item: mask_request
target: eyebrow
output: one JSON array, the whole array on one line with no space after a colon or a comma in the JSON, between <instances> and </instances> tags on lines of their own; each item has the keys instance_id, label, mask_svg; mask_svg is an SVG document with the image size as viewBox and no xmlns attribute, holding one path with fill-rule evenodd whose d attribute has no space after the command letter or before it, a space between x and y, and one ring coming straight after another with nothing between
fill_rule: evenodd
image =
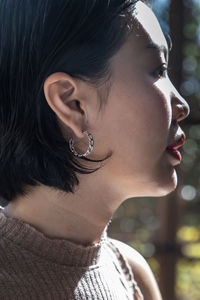
<instances>
[{"instance_id":1,"label":"eyebrow","mask_svg":"<svg viewBox=\"0 0 200 300\"><path fill-rule=\"evenodd\" d=\"M147 45L146 48L149 49L155 49L156 51L163 52L165 56L165 58L167 57L169 52L171 49L167 48L163 45L158 45L154 43L151 43Z\"/></svg>"},{"instance_id":2,"label":"eyebrow","mask_svg":"<svg viewBox=\"0 0 200 300\"><path fill-rule=\"evenodd\" d=\"M167 48L163 45L160 46L154 43L150 43L146 48L149 49L155 49L155 50L160 52L164 52L165 57L166 59L169 53L172 49L173 46L171 37L170 36L168 33L166 33L164 34L167 42L168 48Z\"/></svg>"}]
</instances>

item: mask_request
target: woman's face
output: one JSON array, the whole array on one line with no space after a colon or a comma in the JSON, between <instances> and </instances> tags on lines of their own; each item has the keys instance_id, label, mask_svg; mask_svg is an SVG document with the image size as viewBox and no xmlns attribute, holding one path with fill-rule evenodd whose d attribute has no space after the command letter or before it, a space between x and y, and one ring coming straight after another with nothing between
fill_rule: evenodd
<instances>
[{"instance_id":1,"label":"woman's face","mask_svg":"<svg viewBox=\"0 0 200 300\"><path fill-rule=\"evenodd\" d=\"M111 64L113 70L112 81L112 85L105 110L100 115L95 127L97 133L96 140L94 135L95 146L98 152L98 156L104 157L108 150L113 150L113 156L109 159L104 167L105 175L109 182L127 193L127 197L140 196L163 196L174 190L177 184L177 175L174 167L181 163L166 151L167 146L175 142L182 132L182 130L177 122L182 120L189 114L189 107L186 101L182 98L173 85L170 80L165 69L168 63L168 45L157 20L154 14L146 5L139 1L136 5L135 25L129 39L112 59ZM183 105L185 112L181 113Z\"/></svg>"}]
</instances>

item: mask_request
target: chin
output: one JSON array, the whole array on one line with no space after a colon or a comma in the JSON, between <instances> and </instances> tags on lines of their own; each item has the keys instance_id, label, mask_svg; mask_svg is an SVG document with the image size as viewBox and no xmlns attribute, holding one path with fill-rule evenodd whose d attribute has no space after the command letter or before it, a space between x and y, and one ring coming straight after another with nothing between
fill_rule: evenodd
<instances>
[{"instance_id":1,"label":"chin","mask_svg":"<svg viewBox=\"0 0 200 300\"><path fill-rule=\"evenodd\" d=\"M170 169L170 172L168 168L168 172L162 172L162 174L152 176L146 180L142 188L141 186L136 193L135 187L133 190L133 186L131 181L130 192L127 196L126 194L126 200L127 198L140 197L161 197L165 196L169 194L175 190L178 182L177 173L174 167Z\"/></svg>"},{"instance_id":2,"label":"chin","mask_svg":"<svg viewBox=\"0 0 200 300\"><path fill-rule=\"evenodd\" d=\"M164 182L163 181L159 183L159 186L157 188L157 196L160 197L165 196L172 192L176 189L178 183L178 179L176 170L173 168L171 173L169 177L167 176L169 178L163 178Z\"/></svg>"},{"instance_id":3,"label":"chin","mask_svg":"<svg viewBox=\"0 0 200 300\"><path fill-rule=\"evenodd\" d=\"M167 195L174 191L176 189L178 181L176 170L173 168L172 168L170 173L162 174L162 176L156 176L156 179L154 176L154 180L151 183L151 188L150 188L148 196L153 197L162 197Z\"/></svg>"}]
</instances>

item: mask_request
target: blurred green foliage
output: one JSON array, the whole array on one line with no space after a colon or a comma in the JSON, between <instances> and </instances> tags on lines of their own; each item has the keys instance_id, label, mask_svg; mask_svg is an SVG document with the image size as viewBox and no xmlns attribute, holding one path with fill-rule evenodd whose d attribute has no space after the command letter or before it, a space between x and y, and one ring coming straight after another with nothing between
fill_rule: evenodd
<instances>
[{"instance_id":1,"label":"blurred green foliage","mask_svg":"<svg viewBox=\"0 0 200 300\"><path fill-rule=\"evenodd\" d=\"M176 275L176 292L178 299L183 300L188 300L190 299L195 300L199 300L200 298L200 293L199 289L200 285L200 261L190 261L183 259L179 259L179 260L176 267L177 274Z\"/></svg>"}]
</instances>

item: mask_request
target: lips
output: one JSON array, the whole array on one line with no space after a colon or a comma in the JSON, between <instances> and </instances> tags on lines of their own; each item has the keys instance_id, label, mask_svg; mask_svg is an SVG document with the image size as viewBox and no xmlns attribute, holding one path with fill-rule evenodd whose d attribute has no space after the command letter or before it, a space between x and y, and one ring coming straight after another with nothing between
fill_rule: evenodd
<instances>
[{"instance_id":1,"label":"lips","mask_svg":"<svg viewBox=\"0 0 200 300\"><path fill-rule=\"evenodd\" d=\"M167 149L170 150L176 150L182 146L183 146L183 145L185 142L186 137L185 134L182 134L180 138L174 143L168 146Z\"/></svg>"}]
</instances>

